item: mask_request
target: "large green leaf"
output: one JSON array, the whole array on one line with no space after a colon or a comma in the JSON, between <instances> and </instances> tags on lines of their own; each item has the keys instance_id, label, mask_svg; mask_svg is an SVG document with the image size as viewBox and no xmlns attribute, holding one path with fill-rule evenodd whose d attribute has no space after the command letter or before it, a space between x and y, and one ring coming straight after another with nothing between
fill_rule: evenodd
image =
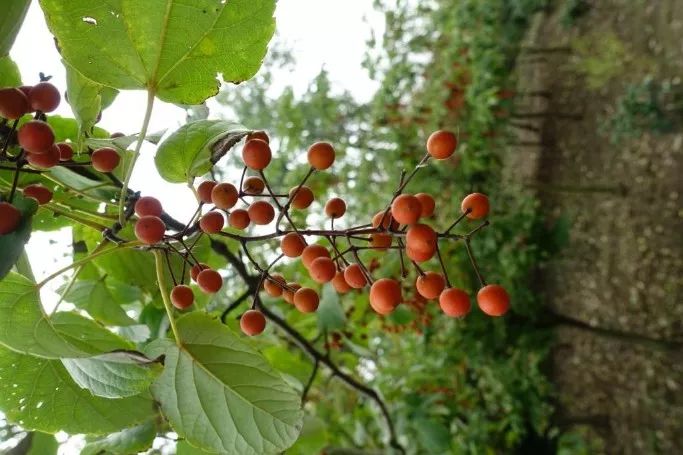
<instances>
[{"instance_id":1,"label":"large green leaf","mask_svg":"<svg viewBox=\"0 0 683 455\"><path fill-rule=\"evenodd\" d=\"M59 444L53 435L40 432L32 432L30 435L30 447L26 454L27 455L53 455L58 453Z\"/></svg>"},{"instance_id":2,"label":"large green leaf","mask_svg":"<svg viewBox=\"0 0 683 455\"><path fill-rule=\"evenodd\" d=\"M153 421L151 420L141 424L106 436L102 438L89 440L86 445L80 453L80 455L99 455L104 453L108 454L123 455L144 452L152 446L156 433L156 427Z\"/></svg>"},{"instance_id":3,"label":"large green leaf","mask_svg":"<svg viewBox=\"0 0 683 455\"><path fill-rule=\"evenodd\" d=\"M30 0L12 0L3 2L2 13L0 16L0 57L5 56L8 54L20 29L27 11L30 4Z\"/></svg>"},{"instance_id":4,"label":"large green leaf","mask_svg":"<svg viewBox=\"0 0 683 455\"><path fill-rule=\"evenodd\" d=\"M339 295L330 284L323 287L322 297L319 308L316 312L318 317L318 323L320 327L328 331L344 328L346 320L345 314L340 302Z\"/></svg>"},{"instance_id":5,"label":"large green leaf","mask_svg":"<svg viewBox=\"0 0 683 455\"><path fill-rule=\"evenodd\" d=\"M165 353L165 370L152 387L152 392L175 431L193 445L211 452L249 454L279 453L294 443L301 429L303 416L298 395L253 347L242 341L220 322L203 313L194 312L182 317L176 322L183 346L179 347L167 340L160 340L149 346L148 355L155 357Z\"/></svg>"},{"instance_id":6,"label":"large green leaf","mask_svg":"<svg viewBox=\"0 0 683 455\"><path fill-rule=\"evenodd\" d=\"M160 365L143 358L137 358L127 352L120 352L87 358L73 359L62 359L62 363L69 372L73 380L81 387L88 390L97 396L108 398L122 398L137 395L147 390L150 385L161 371Z\"/></svg>"},{"instance_id":7,"label":"large green leaf","mask_svg":"<svg viewBox=\"0 0 683 455\"><path fill-rule=\"evenodd\" d=\"M64 297L65 301L70 302L87 312L95 319L107 325L118 326L135 325L136 321L129 317L119 303L115 301L104 280L80 280L75 283Z\"/></svg>"},{"instance_id":8,"label":"large green leaf","mask_svg":"<svg viewBox=\"0 0 683 455\"><path fill-rule=\"evenodd\" d=\"M0 344L15 351L36 356L49 358L72 357L80 357L89 355L68 341L55 329L43 311L38 291L34 283L26 277L11 271L5 278L0 281L0 329Z\"/></svg>"},{"instance_id":9,"label":"large green leaf","mask_svg":"<svg viewBox=\"0 0 683 455\"><path fill-rule=\"evenodd\" d=\"M81 139L94 127L100 115L101 110L108 106L114 99L118 92L114 89L102 85L86 77L66 62L63 63L66 69L67 83L67 98L76 119L79 125L79 145Z\"/></svg>"},{"instance_id":10,"label":"large green leaf","mask_svg":"<svg viewBox=\"0 0 683 455\"><path fill-rule=\"evenodd\" d=\"M14 62L9 56L0 56L0 88L7 87L15 87L21 85L21 76L18 67Z\"/></svg>"},{"instance_id":11,"label":"large green leaf","mask_svg":"<svg viewBox=\"0 0 683 455\"><path fill-rule=\"evenodd\" d=\"M118 399L108 399L94 396L87 390L80 388L71 378L59 360L50 360L17 353L0 347L0 409L11 422L21 425L25 429L54 433L61 430L69 433L104 434L121 430L149 419L155 413L152 400L140 396Z\"/></svg>"},{"instance_id":12,"label":"large green leaf","mask_svg":"<svg viewBox=\"0 0 683 455\"><path fill-rule=\"evenodd\" d=\"M37 201L32 198L23 198L20 194L16 193L12 204L21 212L22 218L19 225L14 231L4 235L0 235L0 280L2 280L16 263L31 235L31 220L38 207Z\"/></svg>"},{"instance_id":13,"label":"large green leaf","mask_svg":"<svg viewBox=\"0 0 683 455\"><path fill-rule=\"evenodd\" d=\"M66 61L91 80L117 89L146 89L155 92L159 98L171 102L187 104L198 104L217 93L219 85L216 76L220 73L224 80L238 83L252 77L260 66L275 27L273 15L276 0L232 0L228 1L206 0L105 0L40 0L49 28L56 37L59 49Z\"/></svg>"},{"instance_id":14,"label":"large green leaf","mask_svg":"<svg viewBox=\"0 0 683 455\"><path fill-rule=\"evenodd\" d=\"M155 159L155 164L162 178L173 183L184 183L196 176L202 175L211 170L213 154L213 147L218 141L227 140L232 146L249 132L244 126L220 120L198 120L184 125L176 131L160 144Z\"/></svg>"}]
</instances>

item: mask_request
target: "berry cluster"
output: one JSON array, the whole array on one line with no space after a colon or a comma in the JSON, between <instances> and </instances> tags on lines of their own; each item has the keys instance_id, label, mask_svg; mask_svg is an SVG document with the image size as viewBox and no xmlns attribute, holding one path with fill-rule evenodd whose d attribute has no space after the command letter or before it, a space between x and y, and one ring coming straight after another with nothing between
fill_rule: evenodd
<instances>
[{"instance_id":1,"label":"berry cluster","mask_svg":"<svg viewBox=\"0 0 683 455\"><path fill-rule=\"evenodd\" d=\"M264 291L272 297L279 297L303 313L316 312L320 302L319 292L312 287L304 286L277 273L271 273L271 268L282 258L300 258L312 280L320 284L329 283L341 294L369 287L369 303L375 312L388 316L404 299L404 280L385 277L374 279L372 275L374 267L366 265L361 258L362 250L395 251L401 256L402 278L409 277L404 265L404 253L416 271L414 287L422 300L437 300L443 312L450 317L463 317L471 311L470 298L464 290L451 286L439 249L439 240L463 240L482 285L477 295L478 306L486 315L501 316L509 309L509 297L501 285L485 285L468 244L472 235L487 225L487 220L468 234L449 233L462 219L481 220L489 214L489 199L482 193L473 193L464 198L461 204L461 215L446 231L438 232L428 223L435 212L435 199L427 193L409 194L403 192L409 181L428 159L446 159L454 153L457 145L457 135L447 131L438 131L432 134L427 143L427 154L409 177L404 176L389 206L375 214L368 224L337 230L334 223L345 215L347 207L343 199L335 197L324 202L324 214L329 219L330 229L306 229L295 225L288 211L309 209L315 199L314 192L305 184L313 174L330 168L335 161L335 150L331 144L324 142L315 143L309 148L307 156L310 169L299 185L282 194L274 192L263 171L273 159L268 136L262 130L248 134L242 152L242 159L245 165L238 186L228 182L203 181L195 189L199 206L185 233L167 236L160 203L155 198L141 197L134 206L138 218L134 232L141 242L151 245L178 240L199 230L202 235L219 235L239 241L248 259L260 274L259 291ZM191 278L204 293L215 293L221 288L222 280L219 273L192 258L191 247L181 254L191 267ZM257 335L265 329L266 319L257 307L263 304L257 292L251 309L244 313L240 319L241 330L248 335ZM260 265L249 252L249 242L279 240L279 255L267 266ZM188 308L194 301L192 288L177 282L171 293L171 302L179 309ZM273 233L258 235L238 234L234 231L244 231L251 225L263 226L275 224ZM440 272L423 270L425 263L437 257L441 266ZM313 242L306 237L316 237L325 241L329 246ZM284 219L290 226L286 229L280 227ZM225 230L226 224L234 229Z\"/></svg>"}]
</instances>

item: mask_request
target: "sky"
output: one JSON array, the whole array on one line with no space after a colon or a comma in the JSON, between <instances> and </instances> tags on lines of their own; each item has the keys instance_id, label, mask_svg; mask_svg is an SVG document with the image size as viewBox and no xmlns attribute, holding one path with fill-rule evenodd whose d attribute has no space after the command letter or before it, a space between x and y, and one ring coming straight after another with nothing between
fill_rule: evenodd
<instances>
[{"instance_id":1,"label":"sky","mask_svg":"<svg viewBox=\"0 0 683 455\"><path fill-rule=\"evenodd\" d=\"M296 61L293 71L285 70L276 73L275 83L282 86L291 85L300 93L323 67L328 70L335 87L349 91L359 100L368 100L377 86L361 67L366 41L370 36L371 28L381 33L383 25L383 17L373 9L371 0L279 0L276 12L277 31L275 40L291 49ZM65 87L65 72L37 1L33 1L10 55L19 67L25 84L37 83L39 72L53 76L52 82L63 92ZM180 219L188 218L196 207L194 197L184 185L173 185L163 181L157 174L153 164L154 147L145 143L131 182L132 188L160 199L166 211ZM27 247L27 252L38 280L70 262L70 233L67 228L57 232L45 233L34 233ZM100 126L112 132L119 131L129 134L138 132L143 117L146 95L143 91L126 91L120 93L114 103L103 114ZM148 131L173 130L184 124L185 112L179 107L156 100ZM69 276L65 275L44 288L42 296L45 308L49 311L58 298L55 291ZM221 108L209 99L210 118L221 117ZM55 114L72 116L68 103L63 101Z\"/></svg>"}]
</instances>

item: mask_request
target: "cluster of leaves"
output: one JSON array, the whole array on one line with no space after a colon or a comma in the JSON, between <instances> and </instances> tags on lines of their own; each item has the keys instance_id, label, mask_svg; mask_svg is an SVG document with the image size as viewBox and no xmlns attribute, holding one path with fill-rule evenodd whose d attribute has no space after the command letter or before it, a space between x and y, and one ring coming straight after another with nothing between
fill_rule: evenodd
<instances>
[{"instance_id":1,"label":"cluster of leaves","mask_svg":"<svg viewBox=\"0 0 683 455\"><path fill-rule=\"evenodd\" d=\"M631 84L627 87L624 94L618 99L613 113L601 126L603 131L609 133L612 143L618 143L627 138L637 137L645 132L653 132L657 134L664 134L679 130L683 124L683 92L679 84L675 84L670 81L657 81L650 77L646 77L641 83Z\"/></svg>"}]
</instances>

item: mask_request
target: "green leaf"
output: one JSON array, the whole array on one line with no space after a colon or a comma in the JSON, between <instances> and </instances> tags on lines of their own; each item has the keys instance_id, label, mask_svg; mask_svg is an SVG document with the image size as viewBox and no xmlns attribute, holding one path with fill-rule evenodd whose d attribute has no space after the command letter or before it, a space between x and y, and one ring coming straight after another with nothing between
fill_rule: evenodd
<instances>
[{"instance_id":1,"label":"green leaf","mask_svg":"<svg viewBox=\"0 0 683 455\"><path fill-rule=\"evenodd\" d=\"M92 355L96 355L121 350L133 350L135 346L130 342L111 332L98 323L81 315L74 312L57 312L50 319L54 328L63 338L82 351Z\"/></svg>"},{"instance_id":2,"label":"green leaf","mask_svg":"<svg viewBox=\"0 0 683 455\"><path fill-rule=\"evenodd\" d=\"M2 9L2 15L0 15L0 57L8 55L9 52L20 29L27 11L30 4L30 0L12 0L3 4Z\"/></svg>"},{"instance_id":3,"label":"green leaf","mask_svg":"<svg viewBox=\"0 0 683 455\"><path fill-rule=\"evenodd\" d=\"M102 110L112 103L118 92L114 89L102 85L86 77L77 70L67 63L63 62L66 69L67 89L67 98L76 119L79 125L79 141L76 142L80 144L83 137L87 133L94 127Z\"/></svg>"},{"instance_id":4,"label":"green leaf","mask_svg":"<svg viewBox=\"0 0 683 455\"><path fill-rule=\"evenodd\" d=\"M9 56L2 56L0 59L0 88L7 87L15 87L21 85L22 81L18 66L14 62Z\"/></svg>"},{"instance_id":5,"label":"green leaf","mask_svg":"<svg viewBox=\"0 0 683 455\"><path fill-rule=\"evenodd\" d=\"M150 399L139 396L119 399L109 399L93 396L90 392L79 387L73 380L60 361L19 354L0 347L0 410L7 416L8 420L19 425L28 430L35 430L51 433L65 431L69 433L104 434L118 431L149 419L155 413L153 403Z\"/></svg>"},{"instance_id":6,"label":"green leaf","mask_svg":"<svg viewBox=\"0 0 683 455\"><path fill-rule=\"evenodd\" d=\"M324 421L317 417L307 415L304 419L304 423L300 438L297 441L287 452L288 455L307 455L317 453L321 453L328 443L327 438L327 429Z\"/></svg>"},{"instance_id":7,"label":"green leaf","mask_svg":"<svg viewBox=\"0 0 683 455\"><path fill-rule=\"evenodd\" d=\"M238 83L252 77L260 66L275 27L273 15L276 0L232 0L225 2L213 0L197 0L189 4L181 0L154 0L143 2L135 0L122 0L103 3L96 0L40 0L48 26L57 39L58 48L66 61L90 79L103 85L120 89L148 89L165 101L186 104L198 104L217 93L219 85L216 76L220 73L224 80Z\"/></svg>"},{"instance_id":8,"label":"green leaf","mask_svg":"<svg viewBox=\"0 0 683 455\"><path fill-rule=\"evenodd\" d=\"M244 126L220 120L199 120L184 125L176 131L160 144L155 157L155 164L162 178L173 183L184 183L196 176L202 175L211 170L213 154L212 147L220 140L234 141L233 145L249 132Z\"/></svg>"},{"instance_id":9,"label":"green leaf","mask_svg":"<svg viewBox=\"0 0 683 455\"><path fill-rule=\"evenodd\" d=\"M160 365L143 358L138 358L127 352L117 352L88 358L76 359L62 359L62 363L76 383L83 388L89 390L93 395L108 398L121 398L137 395L147 390L150 385L161 371Z\"/></svg>"},{"instance_id":10,"label":"green leaf","mask_svg":"<svg viewBox=\"0 0 683 455\"><path fill-rule=\"evenodd\" d=\"M150 420L139 425L114 433L102 438L89 440L79 455L98 455L103 453L119 455L124 455L143 452L151 448L157 432L154 422Z\"/></svg>"},{"instance_id":11,"label":"green leaf","mask_svg":"<svg viewBox=\"0 0 683 455\"><path fill-rule=\"evenodd\" d=\"M15 193L13 203L14 206L21 212L22 218L19 225L14 231L4 235L0 235L0 275L1 281L7 274L18 260L24 249L24 245L28 242L31 234L31 220L38 207L37 201L32 198L25 198L18 193Z\"/></svg>"},{"instance_id":12,"label":"green leaf","mask_svg":"<svg viewBox=\"0 0 683 455\"><path fill-rule=\"evenodd\" d=\"M41 432L32 432L30 435L30 447L26 454L27 455L50 455L58 453L59 444L54 435Z\"/></svg>"},{"instance_id":13,"label":"green leaf","mask_svg":"<svg viewBox=\"0 0 683 455\"><path fill-rule=\"evenodd\" d=\"M211 452L249 454L279 453L294 443L301 429L303 416L298 395L253 347L242 341L221 323L205 314L194 312L177 319L177 326L182 342L182 348L166 340L160 340L149 346L148 355L155 357L163 353L166 355L164 372L152 386L152 393L175 431L193 445Z\"/></svg>"},{"instance_id":14,"label":"green leaf","mask_svg":"<svg viewBox=\"0 0 683 455\"><path fill-rule=\"evenodd\" d=\"M88 138L85 142L87 145L93 148L108 147L113 147L121 149L126 149L138 139L139 133L112 138L111 137L105 138ZM147 134L146 134L144 139L153 144L158 144L165 133L166 129Z\"/></svg>"},{"instance_id":15,"label":"green leaf","mask_svg":"<svg viewBox=\"0 0 683 455\"><path fill-rule=\"evenodd\" d=\"M79 125L76 119L54 115L48 117L47 122L53 129L55 136L55 141L58 142L66 140L70 140L73 142L77 142L79 135ZM109 137L109 133L103 129L95 126L92 131L92 136L95 138L102 138Z\"/></svg>"},{"instance_id":16,"label":"green leaf","mask_svg":"<svg viewBox=\"0 0 683 455\"><path fill-rule=\"evenodd\" d=\"M431 453L443 453L448 451L451 441L451 435L449 429L437 420L424 418L416 418L413 423L417 431L417 433L423 447Z\"/></svg>"},{"instance_id":17,"label":"green leaf","mask_svg":"<svg viewBox=\"0 0 683 455\"><path fill-rule=\"evenodd\" d=\"M11 271L0 283L0 312L2 316L0 320L0 343L10 349L23 353L46 358L75 357L80 357L88 355L65 339L54 327L43 311L38 291L34 283L26 277Z\"/></svg>"},{"instance_id":18,"label":"green leaf","mask_svg":"<svg viewBox=\"0 0 683 455\"><path fill-rule=\"evenodd\" d=\"M69 292L65 295L64 300L71 303L84 310L95 319L107 325L118 326L123 326L136 324L136 321L129 317L124 310L114 298L110 292L104 280L82 280L74 283Z\"/></svg>"},{"instance_id":19,"label":"green leaf","mask_svg":"<svg viewBox=\"0 0 683 455\"><path fill-rule=\"evenodd\" d=\"M346 317L340 303L339 296L330 284L323 287L322 297L319 308L316 312L318 317L318 324L321 329L326 329L329 331L344 328L346 321Z\"/></svg>"},{"instance_id":20,"label":"green leaf","mask_svg":"<svg viewBox=\"0 0 683 455\"><path fill-rule=\"evenodd\" d=\"M211 453L213 452L207 452L199 448L190 445L186 440L182 440L177 443L176 448L176 455L202 455Z\"/></svg>"}]
</instances>

